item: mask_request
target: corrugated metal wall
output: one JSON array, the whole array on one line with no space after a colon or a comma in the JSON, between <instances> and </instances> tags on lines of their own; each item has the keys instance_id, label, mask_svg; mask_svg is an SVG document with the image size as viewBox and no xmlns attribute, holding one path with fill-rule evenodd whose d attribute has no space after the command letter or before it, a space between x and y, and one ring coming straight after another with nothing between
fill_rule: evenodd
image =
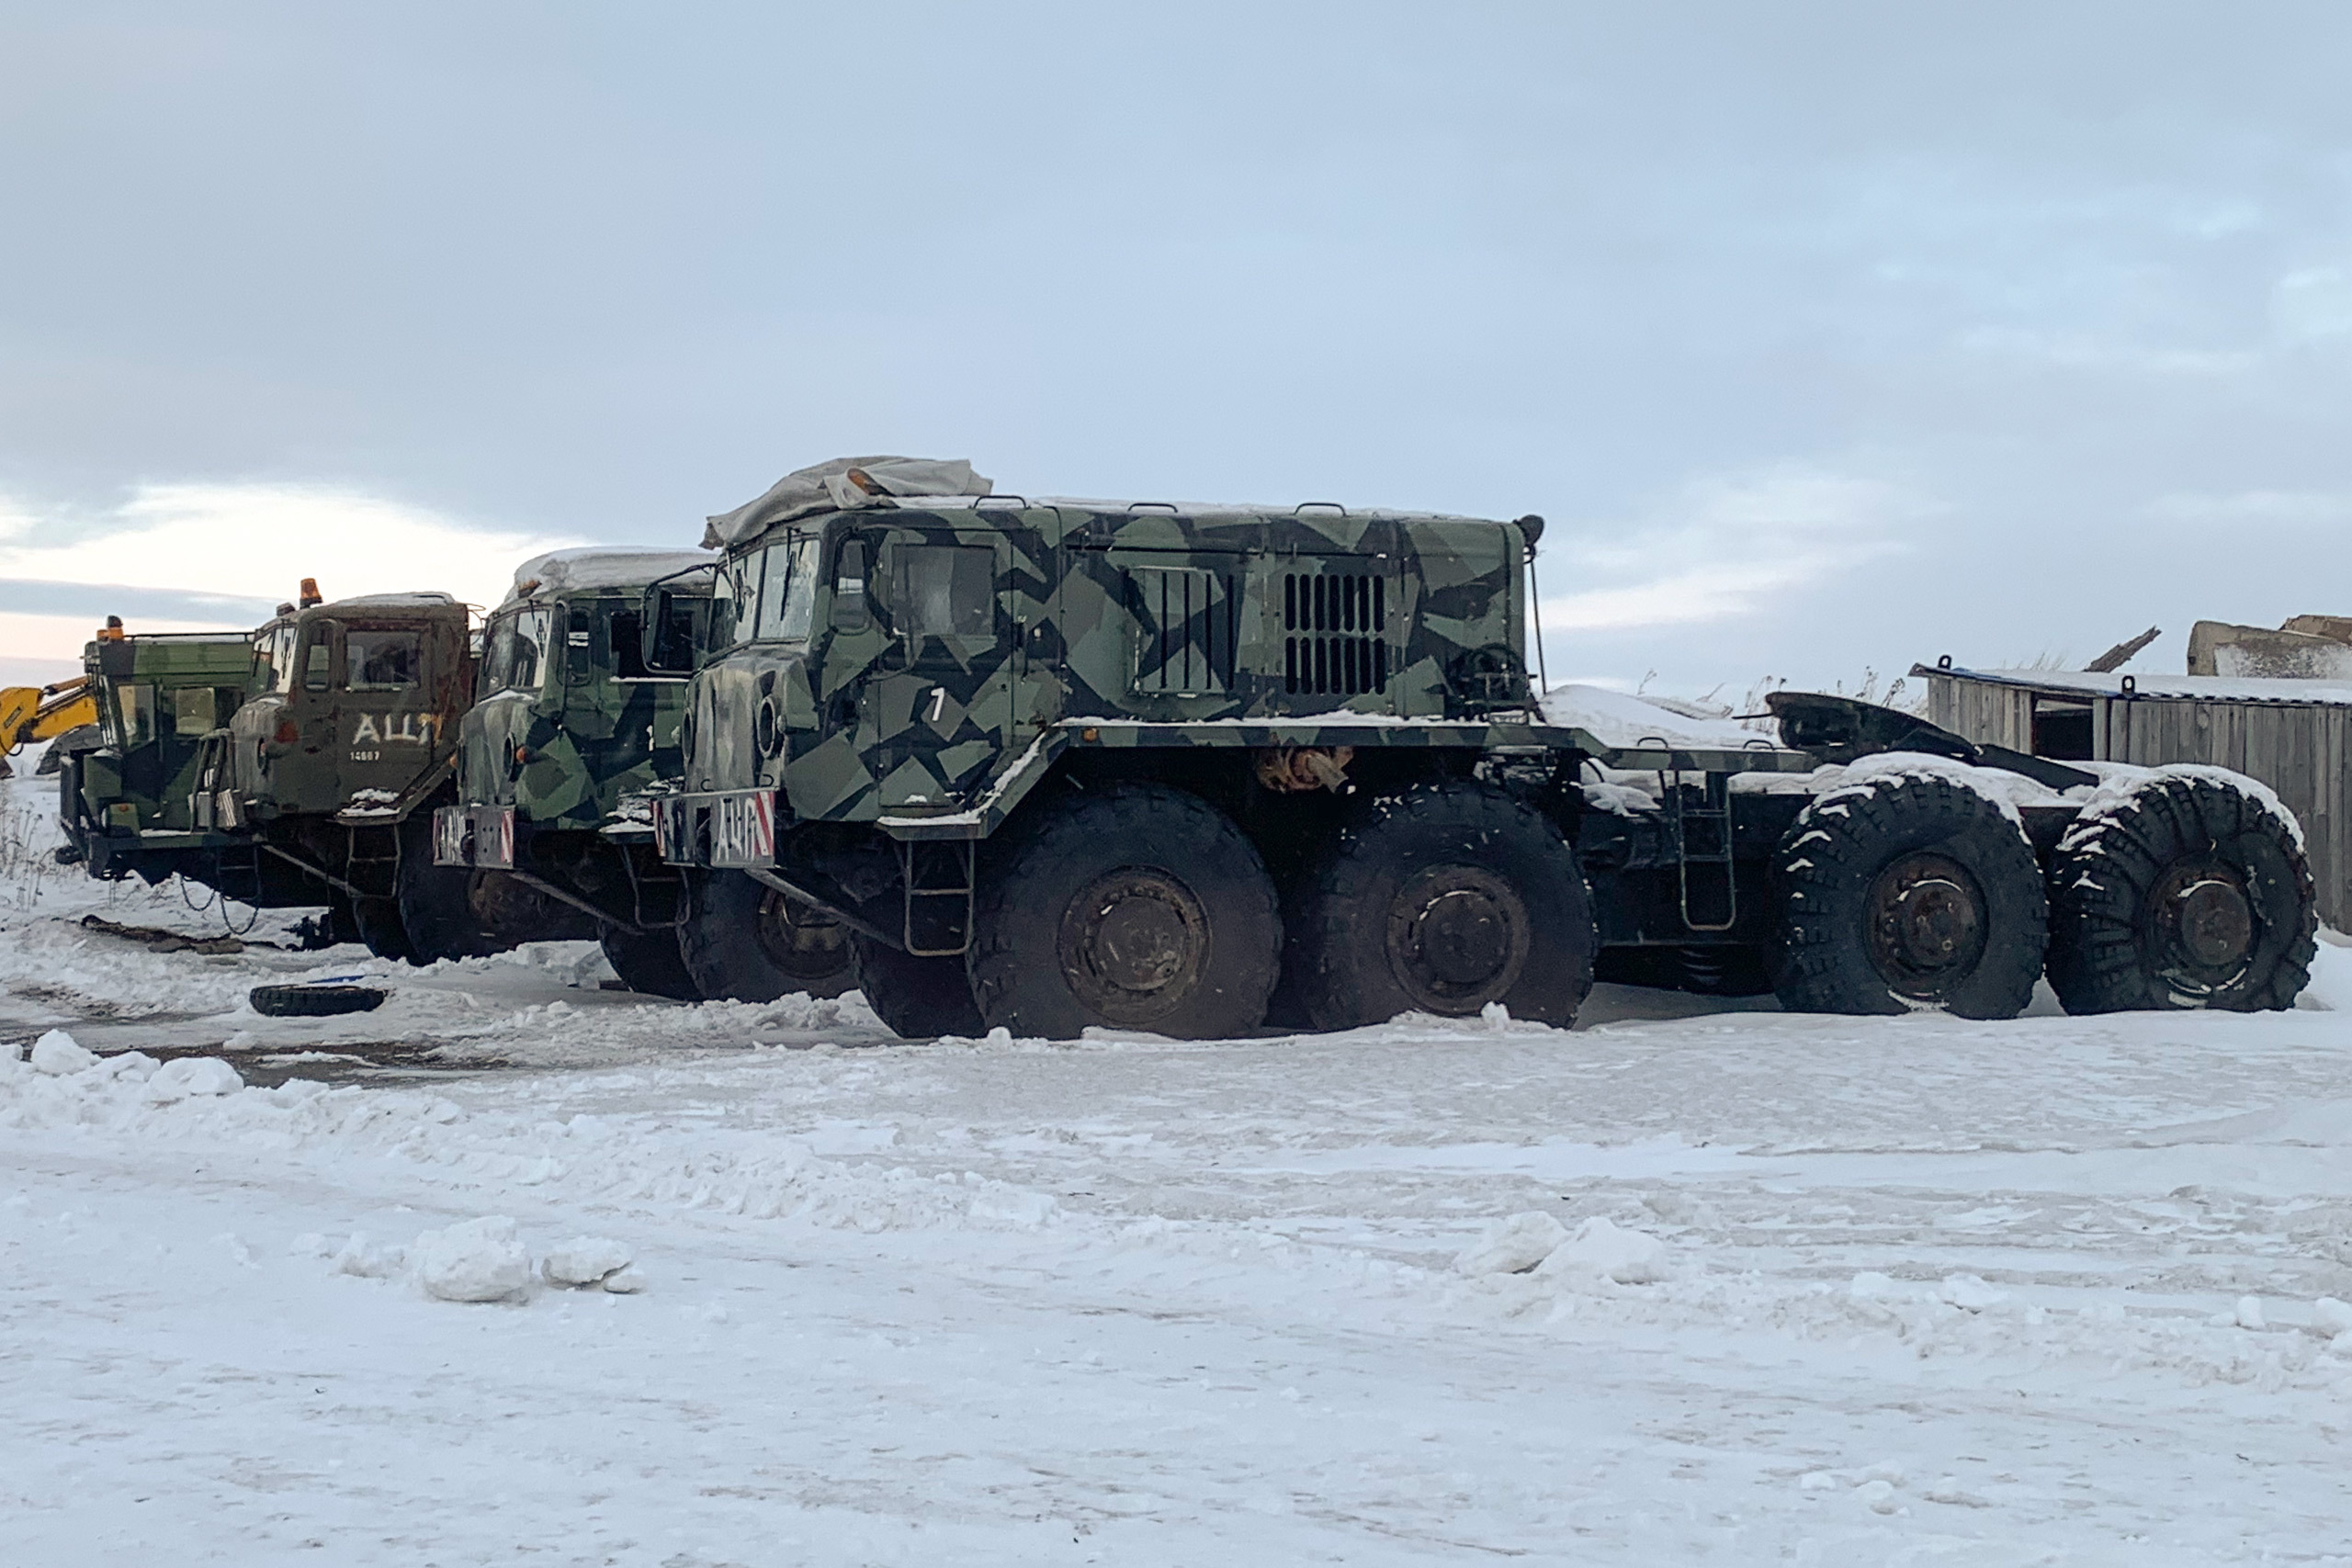
<instances>
[{"instance_id":1,"label":"corrugated metal wall","mask_svg":"<svg viewBox=\"0 0 2352 1568\"><path fill-rule=\"evenodd\" d=\"M2147 765L2173 762L2210 763L2240 771L2271 786L2304 828L2323 919L2339 931L2352 931L2352 773L2346 740L2352 740L2352 708L2314 705L2091 696L2095 757ZM1929 678L1929 720L1971 739L2030 750L2034 690L1937 673ZM2053 690L2042 695L2071 702L2086 701L2085 694Z\"/></svg>"}]
</instances>

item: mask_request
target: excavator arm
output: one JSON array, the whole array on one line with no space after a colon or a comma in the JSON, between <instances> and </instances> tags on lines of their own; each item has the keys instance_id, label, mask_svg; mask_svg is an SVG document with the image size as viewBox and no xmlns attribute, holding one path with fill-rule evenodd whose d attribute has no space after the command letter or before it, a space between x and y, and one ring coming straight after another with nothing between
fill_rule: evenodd
<instances>
[{"instance_id":1,"label":"excavator arm","mask_svg":"<svg viewBox=\"0 0 2352 1568\"><path fill-rule=\"evenodd\" d=\"M0 744L10 751L27 743L50 739L98 718L97 702L91 677L85 675L47 686L0 688Z\"/></svg>"}]
</instances>

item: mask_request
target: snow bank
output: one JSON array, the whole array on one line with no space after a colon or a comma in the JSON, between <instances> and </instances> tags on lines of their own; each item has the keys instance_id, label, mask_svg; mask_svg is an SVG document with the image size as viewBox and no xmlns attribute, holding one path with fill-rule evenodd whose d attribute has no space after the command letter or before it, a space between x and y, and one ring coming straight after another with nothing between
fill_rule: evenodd
<instances>
[{"instance_id":1,"label":"snow bank","mask_svg":"<svg viewBox=\"0 0 2352 1568\"><path fill-rule=\"evenodd\" d=\"M119 1056L64 1076L0 1059L0 1128L66 1138L239 1148L336 1166L370 1158L430 1168L451 1192L532 1187L589 1203L696 1209L869 1232L918 1229L1035 1230L1059 1223L1059 1203L1049 1194L967 1173L926 1176L909 1169L822 1158L799 1141L631 1118L577 1115L560 1121L519 1111L468 1113L451 1100L430 1094L291 1079L273 1089L243 1086L232 1067L216 1058L186 1057L153 1069L164 1090L113 1066ZM617 1073L606 1084L635 1082L637 1075Z\"/></svg>"}]
</instances>

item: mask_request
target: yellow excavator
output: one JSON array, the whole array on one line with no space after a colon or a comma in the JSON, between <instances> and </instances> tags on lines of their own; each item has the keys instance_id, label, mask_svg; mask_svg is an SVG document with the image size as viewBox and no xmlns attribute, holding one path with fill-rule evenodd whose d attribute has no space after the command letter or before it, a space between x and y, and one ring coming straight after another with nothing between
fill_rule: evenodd
<instances>
[{"instance_id":1,"label":"yellow excavator","mask_svg":"<svg viewBox=\"0 0 2352 1568\"><path fill-rule=\"evenodd\" d=\"M51 739L85 724L96 723L100 714L91 677L85 674L50 685L0 688L0 753L13 753L27 744ZM0 777L11 776L5 756L0 755Z\"/></svg>"}]
</instances>

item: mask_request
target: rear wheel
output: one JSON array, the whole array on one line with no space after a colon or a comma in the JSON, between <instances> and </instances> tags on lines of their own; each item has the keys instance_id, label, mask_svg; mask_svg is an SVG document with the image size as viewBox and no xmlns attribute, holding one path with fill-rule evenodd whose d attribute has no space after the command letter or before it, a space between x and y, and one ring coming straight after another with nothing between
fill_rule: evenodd
<instances>
[{"instance_id":1,"label":"rear wheel","mask_svg":"<svg viewBox=\"0 0 2352 1568\"><path fill-rule=\"evenodd\" d=\"M1376 799L1359 811L1310 867L1296 894L1288 963L1295 990L1314 1028L1334 1030L1378 1023L1408 1010L1464 1017L1498 1002L1516 1017L1566 1027L1592 986L1598 941L1586 886L1572 851L1549 821L1527 805L1488 786L1447 783Z\"/></svg>"},{"instance_id":2,"label":"rear wheel","mask_svg":"<svg viewBox=\"0 0 2352 1568\"><path fill-rule=\"evenodd\" d=\"M486 931L476 910L473 885L478 874L468 868L435 865L433 857L430 808L418 808L398 827L400 862L394 881L399 920L405 929L413 954L412 962L425 964L438 959L485 956L513 945L512 942Z\"/></svg>"},{"instance_id":3,"label":"rear wheel","mask_svg":"<svg viewBox=\"0 0 2352 1568\"><path fill-rule=\"evenodd\" d=\"M1196 795L1159 785L1131 784L1037 804L1023 824L984 847L969 970L981 1020L1023 1034L1070 1039L1090 1026L1137 1030L1182 1038L1226 1038L1250 1033L1261 1024L1279 968L1281 925L1273 886L1255 848L1229 818Z\"/></svg>"},{"instance_id":4,"label":"rear wheel","mask_svg":"<svg viewBox=\"0 0 2352 1568\"><path fill-rule=\"evenodd\" d=\"M763 1002L800 992L825 998L841 995L854 985L846 931L839 923L739 871L705 872L691 878L687 919L680 929L679 944L684 964L700 997Z\"/></svg>"},{"instance_id":5,"label":"rear wheel","mask_svg":"<svg viewBox=\"0 0 2352 1568\"><path fill-rule=\"evenodd\" d=\"M2014 1018L2030 1000L2048 941L2048 918L2039 865L2023 831L1989 799L1958 781L1945 777L1879 775L1813 802L1789 829L1775 857L1775 876L1783 908L1777 996L1791 1010L1872 1015L1937 1009L1975 1020Z\"/></svg>"},{"instance_id":6,"label":"rear wheel","mask_svg":"<svg viewBox=\"0 0 2352 1568\"><path fill-rule=\"evenodd\" d=\"M909 954L862 935L852 937L856 985L877 1017L902 1039L923 1040L947 1035L973 1036L984 1028L974 997L965 959L959 955L924 957Z\"/></svg>"},{"instance_id":7,"label":"rear wheel","mask_svg":"<svg viewBox=\"0 0 2352 1568\"><path fill-rule=\"evenodd\" d=\"M2172 1007L2255 1010L2288 1009L2306 984L2315 950L2314 893L2308 860L2291 827L2248 790L2225 779L2175 774L2143 780L2116 807L2077 821L2063 840L2048 873L2052 922L2048 974L2063 1007L2077 1014Z\"/></svg>"},{"instance_id":8,"label":"rear wheel","mask_svg":"<svg viewBox=\"0 0 2352 1568\"><path fill-rule=\"evenodd\" d=\"M605 928L599 939L600 948L617 977L634 992L695 1002L703 998L683 958L677 930L662 926L636 932L615 926Z\"/></svg>"},{"instance_id":9,"label":"rear wheel","mask_svg":"<svg viewBox=\"0 0 2352 1568\"><path fill-rule=\"evenodd\" d=\"M414 964L430 961L422 957L408 933L398 900L390 897L370 897L353 899L349 908L356 937L375 957Z\"/></svg>"}]
</instances>

